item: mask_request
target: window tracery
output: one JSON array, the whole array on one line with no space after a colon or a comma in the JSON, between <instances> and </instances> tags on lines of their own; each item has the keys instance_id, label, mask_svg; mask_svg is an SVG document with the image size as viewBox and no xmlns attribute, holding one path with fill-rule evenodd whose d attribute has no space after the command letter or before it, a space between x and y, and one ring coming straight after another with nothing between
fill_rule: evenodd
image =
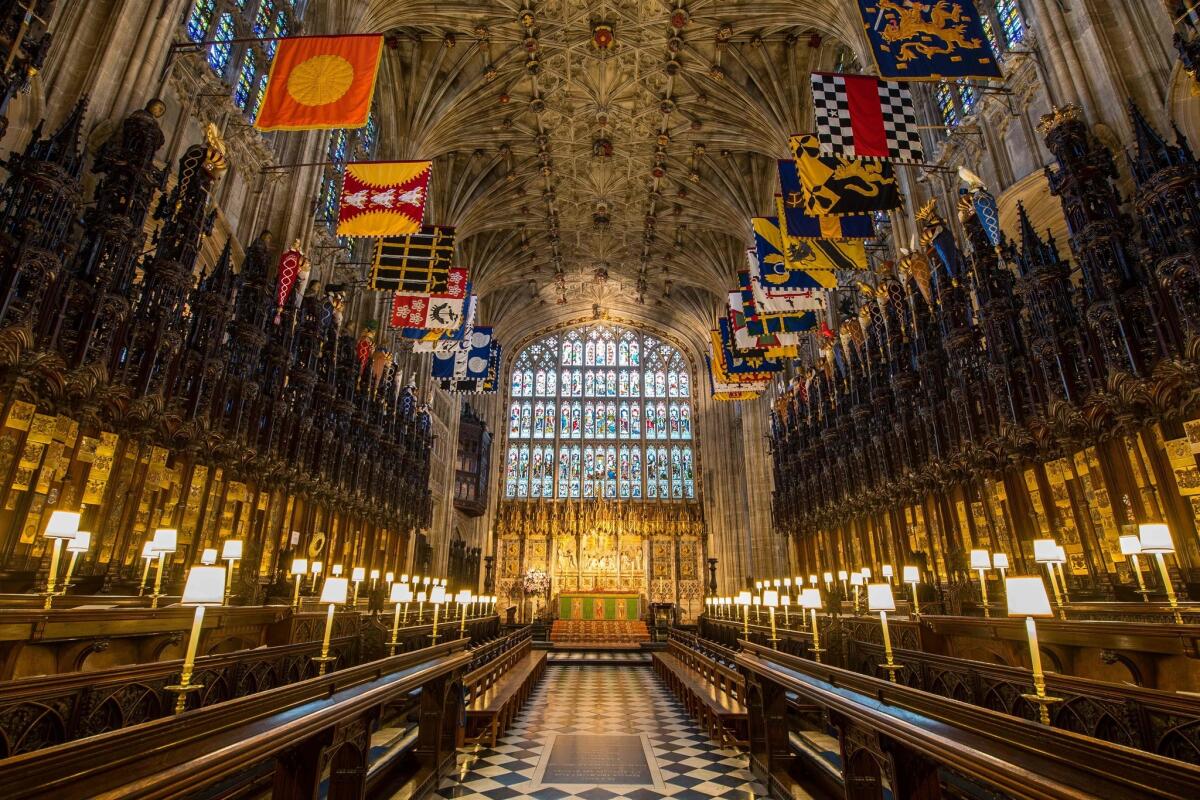
<instances>
[{"instance_id":1,"label":"window tracery","mask_svg":"<svg viewBox=\"0 0 1200 800\"><path fill-rule=\"evenodd\" d=\"M676 347L634 330L607 325L592 325L541 338L519 353L510 379L508 456L506 460L505 493L509 498L694 500L693 410L690 402L691 380L686 361Z\"/></svg>"}]
</instances>

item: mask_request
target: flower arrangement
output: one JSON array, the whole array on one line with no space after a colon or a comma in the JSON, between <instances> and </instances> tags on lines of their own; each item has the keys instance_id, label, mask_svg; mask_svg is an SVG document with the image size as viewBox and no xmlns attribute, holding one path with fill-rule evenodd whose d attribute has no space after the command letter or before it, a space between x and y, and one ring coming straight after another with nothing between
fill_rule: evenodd
<instances>
[{"instance_id":1,"label":"flower arrangement","mask_svg":"<svg viewBox=\"0 0 1200 800\"><path fill-rule=\"evenodd\" d=\"M548 575L545 571L535 568L527 571L523 578L523 590L527 595L538 596L544 595L548 593L550 586L550 580Z\"/></svg>"}]
</instances>

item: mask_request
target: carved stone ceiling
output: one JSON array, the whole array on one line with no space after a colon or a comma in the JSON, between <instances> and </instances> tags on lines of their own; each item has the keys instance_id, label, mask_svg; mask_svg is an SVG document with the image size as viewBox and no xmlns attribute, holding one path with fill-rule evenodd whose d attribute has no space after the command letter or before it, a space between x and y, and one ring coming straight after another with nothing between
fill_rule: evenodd
<instances>
[{"instance_id":1,"label":"carved stone ceiling","mask_svg":"<svg viewBox=\"0 0 1200 800\"><path fill-rule=\"evenodd\" d=\"M856 59L844 42L857 42L853 4L840 0L753 2L746 0L546 0L542 2L373 0L358 28L387 31L389 41L378 94L383 158L435 158L428 222L456 225L463 262L472 269L485 320L515 331L600 311L650 320L703 333L736 277L749 237L749 216L769 212L776 182L774 159L787 156L787 137L810 125L807 73Z\"/></svg>"}]
</instances>

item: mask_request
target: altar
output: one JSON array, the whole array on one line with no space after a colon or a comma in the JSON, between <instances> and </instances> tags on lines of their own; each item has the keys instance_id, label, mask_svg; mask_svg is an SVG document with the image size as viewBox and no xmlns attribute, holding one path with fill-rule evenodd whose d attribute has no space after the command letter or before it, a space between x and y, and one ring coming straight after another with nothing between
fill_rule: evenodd
<instances>
[{"instance_id":1,"label":"altar","mask_svg":"<svg viewBox=\"0 0 1200 800\"><path fill-rule=\"evenodd\" d=\"M558 610L558 618L565 620L606 620L629 621L641 619L641 595L624 593L565 592L559 595Z\"/></svg>"}]
</instances>

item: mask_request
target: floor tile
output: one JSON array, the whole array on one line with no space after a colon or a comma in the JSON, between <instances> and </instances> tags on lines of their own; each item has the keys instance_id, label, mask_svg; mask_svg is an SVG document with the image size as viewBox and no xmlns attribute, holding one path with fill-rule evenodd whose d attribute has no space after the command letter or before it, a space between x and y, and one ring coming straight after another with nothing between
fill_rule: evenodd
<instances>
[{"instance_id":1,"label":"floor tile","mask_svg":"<svg viewBox=\"0 0 1200 800\"><path fill-rule=\"evenodd\" d=\"M436 796L472 800L607 800L664 800L709 800L716 797L766 798L765 789L750 778L746 756L711 743L648 665L604 663L603 659L562 660L552 662L517 718L495 748L473 747L460 751L456 773L443 779ZM570 733L605 734L644 734L649 741L662 782L661 788L578 784L536 785L532 782L550 735Z\"/></svg>"}]
</instances>

